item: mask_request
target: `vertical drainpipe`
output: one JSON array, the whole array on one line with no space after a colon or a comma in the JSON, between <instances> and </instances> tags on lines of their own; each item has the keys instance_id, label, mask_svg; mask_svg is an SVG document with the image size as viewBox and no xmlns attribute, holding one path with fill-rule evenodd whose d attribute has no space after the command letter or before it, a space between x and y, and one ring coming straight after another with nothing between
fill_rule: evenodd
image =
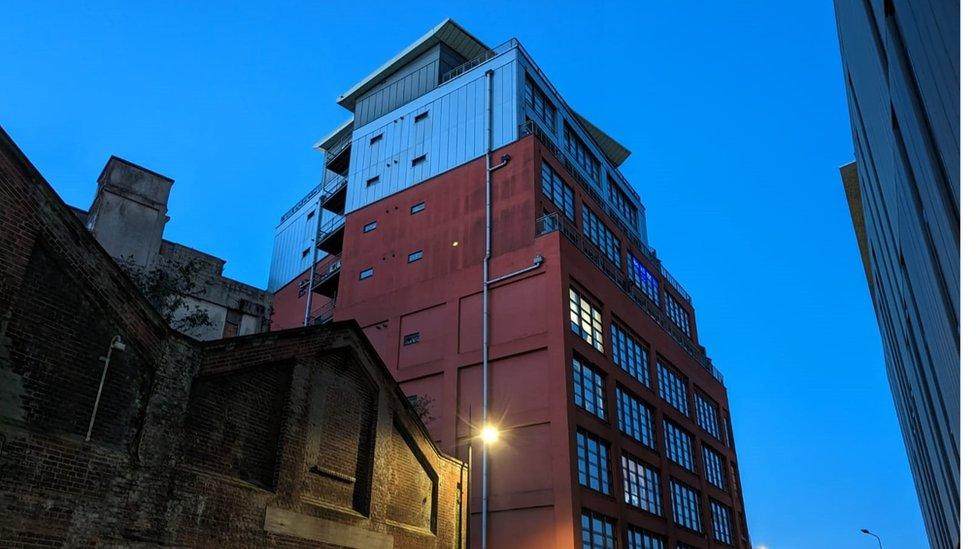
<instances>
[{"instance_id":1,"label":"vertical drainpipe","mask_svg":"<svg viewBox=\"0 0 976 549\"><path fill-rule=\"evenodd\" d=\"M318 255L318 249L317 245L319 240L321 223L322 209L322 200L324 199L325 187L324 182L322 193L316 201L317 209L314 235L312 245L312 260L309 272L309 281L307 289L307 295L304 319L304 326L308 326L311 319L312 295L312 286L314 282L315 271Z\"/></svg>"},{"instance_id":2,"label":"vertical drainpipe","mask_svg":"<svg viewBox=\"0 0 976 549\"><path fill-rule=\"evenodd\" d=\"M482 428L488 424L489 408L489 349L489 303L488 299L489 279L489 262L491 255L491 231L492 221L491 198L491 173L492 129L492 88L493 70L488 69L485 74L486 84L485 127L485 235L485 255L483 261L483 324L482 347L483 398L482 421ZM487 549L488 501L488 445L482 439L482 493L481 548Z\"/></svg>"}]
</instances>

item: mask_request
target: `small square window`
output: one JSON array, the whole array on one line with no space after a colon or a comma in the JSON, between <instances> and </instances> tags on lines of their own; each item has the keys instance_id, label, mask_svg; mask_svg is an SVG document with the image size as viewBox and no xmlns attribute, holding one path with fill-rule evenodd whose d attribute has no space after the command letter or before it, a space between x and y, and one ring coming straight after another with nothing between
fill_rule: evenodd
<instances>
[{"instance_id":1,"label":"small square window","mask_svg":"<svg viewBox=\"0 0 976 549\"><path fill-rule=\"evenodd\" d=\"M366 180L366 186L369 187L374 185L378 183L380 179L380 177L379 176L375 176Z\"/></svg>"},{"instance_id":2,"label":"small square window","mask_svg":"<svg viewBox=\"0 0 976 549\"><path fill-rule=\"evenodd\" d=\"M373 275L373 268L367 268L360 272L359 277L360 280L364 280L372 277Z\"/></svg>"},{"instance_id":3,"label":"small square window","mask_svg":"<svg viewBox=\"0 0 976 549\"><path fill-rule=\"evenodd\" d=\"M422 250L418 250L408 255L408 260L407 258L408 263L411 263L419 260L422 259L423 255L423 251Z\"/></svg>"},{"instance_id":4,"label":"small square window","mask_svg":"<svg viewBox=\"0 0 976 549\"><path fill-rule=\"evenodd\" d=\"M363 233L367 233L372 231L376 229L377 227L377 222L375 221L371 221L363 226Z\"/></svg>"},{"instance_id":5,"label":"small square window","mask_svg":"<svg viewBox=\"0 0 976 549\"><path fill-rule=\"evenodd\" d=\"M426 154L422 154L412 160L412 166L414 167L426 161L427 156Z\"/></svg>"},{"instance_id":6,"label":"small square window","mask_svg":"<svg viewBox=\"0 0 976 549\"><path fill-rule=\"evenodd\" d=\"M416 123L428 118L429 114L429 111L425 111L415 116L414 121Z\"/></svg>"},{"instance_id":7,"label":"small square window","mask_svg":"<svg viewBox=\"0 0 976 549\"><path fill-rule=\"evenodd\" d=\"M379 134L374 136L370 138L369 144L372 145L382 140L383 136L382 132Z\"/></svg>"},{"instance_id":8,"label":"small square window","mask_svg":"<svg viewBox=\"0 0 976 549\"><path fill-rule=\"evenodd\" d=\"M420 332L416 332L405 335L403 338L403 345L412 345L420 342Z\"/></svg>"},{"instance_id":9,"label":"small square window","mask_svg":"<svg viewBox=\"0 0 976 549\"><path fill-rule=\"evenodd\" d=\"M411 207L410 212L412 214L416 214L425 210L426 208L426 202L421 202L417 204L416 204Z\"/></svg>"}]
</instances>

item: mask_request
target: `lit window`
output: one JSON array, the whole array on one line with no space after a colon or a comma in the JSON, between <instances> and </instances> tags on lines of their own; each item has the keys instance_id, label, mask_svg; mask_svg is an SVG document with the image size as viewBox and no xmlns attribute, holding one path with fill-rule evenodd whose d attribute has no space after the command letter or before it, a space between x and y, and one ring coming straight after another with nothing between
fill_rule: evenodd
<instances>
[{"instance_id":1,"label":"lit window","mask_svg":"<svg viewBox=\"0 0 976 549\"><path fill-rule=\"evenodd\" d=\"M603 377L595 368L574 356L573 361L574 396L576 405L602 419L606 418L606 409Z\"/></svg>"},{"instance_id":2,"label":"lit window","mask_svg":"<svg viewBox=\"0 0 976 549\"><path fill-rule=\"evenodd\" d=\"M695 464L692 437L688 432L668 420L664 420L665 451L668 458L682 467L690 471L695 471Z\"/></svg>"},{"instance_id":3,"label":"lit window","mask_svg":"<svg viewBox=\"0 0 976 549\"><path fill-rule=\"evenodd\" d=\"M681 375L660 361L657 364L659 396L668 403L683 414L687 416L689 412L687 398L687 383Z\"/></svg>"},{"instance_id":4,"label":"lit window","mask_svg":"<svg viewBox=\"0 0 976 549\"><path fill-rule=\"evenodd\" d=\"M732 529L731 510L730 508L714 500L710 500L710 507L712 518L712 529L714 539L720 543L732 545L733 541Z\"/></svg>"},{"instance_id":5,"label":"lit window","mask_svg":"<svg viewBox=\"0 0 976 549\"><path fill-rule=\"evenodd\" d=\"M616 322L611 322L611 331L612 355L613 362L648 388L651 387L648 354L647 348L640 343Z\"/></svg>"},{"instance_id":6,"label":"lit window","mask_svg":"<svg viewBox=\"0 0 976 549\"><path fill-rule=\"evenodd\" d=\"M665 293L666 301L666 309L668 317L680 329L686 334L690 336L691 331L688 311L674 299L669 293Z\"/></svg>"},{"instance_id":7,"label":"lit window","mask_svg":"<svg viewBox=\"0 0 976 549\"><path fill-rule=\"evenodd\" d=\"M616 266L620 267L620 241L613 233L596 215L588 206L584 205L582 213L582 227L584 235L606 255Z\"/></svg>"},{"instance_id":8,"label":"lit window","mask_svg":"<svg viewBox=\"0 0 976 549\"><path fill-rule=\"evenodd\" d=\"M713 485L723 490L726 490L726 470L724 457L716 451L703 443L702 448L702 454L706 480Z\"/></svg>"},{"instance_id":9,"label":"lit window","mask_svg":"<svg viewBox=\"0 0 976 549\"><path fill-rule=\"evenodd\" d=\"M660 487L660 477L658 471L649 465L624 453L622 457L623 494L625 503L656 515L662 515Z\"/></svg>"},{"instance_id":10,"label":"lit window","mask_svg":"<svg viewBox=\"0 0 976 549\"><path fill-rule=\"evenodd\" d=\"M421 250L410 253L408 256L407 261L409 263L415 262L423 258L423 252L424 251Z\"/></svg>"},{"instance_id":11,"label":"lit window","mask_svg":"<svg viewBox=\"0 0 976 549\"><path fill-rule=\"evenodd\" d=\"M574 197L574 192L570 186L558 175L554 171L547 162L543 162L541 170L541 183L543 194L553 202L567 217L575 222Z\"/></svg>"},{"instance_id":12,"label":"lit window","mask_svg":"<svg viewBox=\"0 0 976 549\"><path fill-rule=\"evenodd\" d=\"M412 167L414 167L426 161L427 156L428 155L424 154L413 159L411 162Z\"/></svg>"},{"instance_id":13,"label":"lit window","mask_svg":"<svg viewBox=\"0 0 976 549\"><path fill-rule=\"evenodd\" d=\"M660 304L658 279L644 266L636 256L628 252L629 262L629 276L631 281L648 297L656 304Z\"/></svg>"},{"instance_id":14,"label":"lit window","mask_svg":"<svg viewBox=\"0 0 976 549\"><path fill-rule=\"evenodd\" d=\"M575 289L570 288L570 329L599 351L603 352L602 333L602 316L598 308L594 306Z\"/></svg>"},{"instance_id":15,"label":"lit window","mask_svg":"<svg viewBox=\"0 0 976 549\"><path fill-rule=\"evenodd\" d=\"M627 533L627 549L666 549L666 540L660 536L647 531L638 527L633 526L629 526Z\"/></svg>"},{"instance_id":16,"label":"lit window","mask_svg":"<svg viewBox=\"0 0 976 549\"><path fill-rule=\"evenodd\" d=\"M412 345L420 342L420 332L416 332L405 335L403 338L403 345L407 346L408 345Z\"/></svg>"},{"instance_id":17,"label":"lit window","mask_svg":"<svg viewBox=\"0 0 976 549\"><path fill-rule=\"evenodd\" d=\"M419 122L426 119L429 115L429 111L424 111L414 117L414 123Z\"/></svg>"},{"instance_id":18,"label":"lit window","mask_svg":"<svg viewBox=\"0 0 976 549\"><path fill-rule=\"evenodd\" d=\"M371 221L363 226L363 233L367 233L372 231L376 229L377 227L377 222L375 221Z\"/></svg>"},{"instance_id":19,"label":"lit window","mask_svg":"<svg viewBox=\"0 0 976 549\"><path fill-rule=\"evenodd\" d=\"M421 202L414 205L410 208L410 211L411 215L416 214L425 210L426 208L426 202Z\"/></svg>"},{"instance_id":20,"label":"lit window","mask_svg":"<svg viewBox=\"0 0 976 549\"><path fill-rule=\"evenodd\" d=\"M615 546L615 541L614 524L612 519L603 515L584 509L581 511L581 524L582 546L585 549L613 549Z\"/></svg>"},{"instance_id":21,"label":"lit window","mask_svg":"<svg viewBox=\"0 0 976 549\"><path fill-rule=\"evenodd\" d=\"M702 532L700 513L700 497L698 491L679 481L672 479L670 483L673 516L676 524L690 529L697 532Z\"/></svg>"},{"instance_id":22,"label":"lit window","mask_svg":"<svg viewBox=\"0 0 976 549\"><path fill-rule=\"evenodd\" d=\"M577 430L578 478L580 484L605 494L611 494L611 487L609 461L609 444L595 436L583 430Z\"/></svg>"},{"instance_id":23,"label":"lit window","mask_svg":"<svg viewBox=\"0 0 976 549\"><path fill-rule=\"evenodd\" d=\"M369 278L373 276L373 268L369 268L362 270L359 275L359 280L364 280Z\"/></svg>"},{"instance_id":24,"label":"lit window","mask_svg":"<svg viewBox=\"0 0 976 549\"><path fill-rule=\"evenodd\" d=\"M647 404L618 385L616 389L618 429L622 432L649 448L654 448L655 446L652 412Z\"/></svg>"},{"instance_id":25,"label":"lit window","mask_svg":"<svg viewBox=\"0 0 976 549\"><path fill-rule=\"evenodd\" d=\"M708 433L718 440L722 440L718 410L717 405L707 397L699 393L696 393L696 419L699 426Z\"/></svg>"},{"instance_id":26,"label":"lit window","mask_svg":"<svg viewBox=\"0 0 976 549\"><path fill-rule=\"evenodd\" d=\"M366 186L369 187L379 183L380 178L379 176L375 176L366 180Z\"/></svg>"}]
</instances>

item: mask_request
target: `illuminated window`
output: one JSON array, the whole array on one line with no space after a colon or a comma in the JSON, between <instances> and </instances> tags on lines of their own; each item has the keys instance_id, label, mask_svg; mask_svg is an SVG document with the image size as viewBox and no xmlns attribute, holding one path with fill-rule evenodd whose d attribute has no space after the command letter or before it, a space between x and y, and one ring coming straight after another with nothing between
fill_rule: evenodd
<instances>
[{"instance_id":1,"label":"illuminated window","mask_svg":"<svg viewBox=\"0 0 976 549\"><path fill-rule=\"evenodd\" d=\"M629 264L628 274L630 279L635 285L639 289L656 304L660 304L658 279L646 268L636 256L628 252Z\"/></svg>"},{"instance_id":2,"label":"illuminated window","mask_svg":"<svg viewBox=\"0 0 976 549\"><path fill-rule=\"evenodd\" d=\"M576 290L570 287L570 329L599 351L603 352L602 329L602 316L598 308L593 305Z\"/></svg>"},{"instance_id":3,"label":"illuminated window","mask_svg":"<svg viewBox=\"0 0 976 549\"><path fill-rule=\"evenodd\" d=\"M662 515L660 487L660 476L657 470L645 463L625 453L622 456L622 473L624 502L647 512L657 515Z\"/></svg>"}]
</instances>

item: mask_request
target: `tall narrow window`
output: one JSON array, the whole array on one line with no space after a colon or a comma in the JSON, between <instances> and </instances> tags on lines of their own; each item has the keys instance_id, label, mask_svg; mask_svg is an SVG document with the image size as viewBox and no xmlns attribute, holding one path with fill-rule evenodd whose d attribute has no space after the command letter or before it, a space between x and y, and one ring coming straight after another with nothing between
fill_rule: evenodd
<instances>
[{"instance_id":1,"label":"tall narrow window","mask_svg":"<svg viewBox=\"0 0 976 549\"><path fill-rule=\"evenodd\" d=\"M665 538L635 526L629 526L627 532L627 549L667 549Z\"/></svg>"},{"instance_id":2,"label":"tall narrow window","mask_svg":"<svg viewBox=\"0 0 976 549\"><path fill-rule=\"evenodd\" d=\"M614 180L608 177L609 185L609 201L622 213L624 218L632 225L637 225L637 208L620 185Z\"/></svg>"},{"instance_id":3,"label":"tall narrow window","mask_svg":"<svg viewBox=\"0 0 976 549\"><path fill-rule=\"evenodd\" d=\"M526 74L525 78L524 101L527 110L532 111L538 116L542 123L550 128L555 128L555 110L552 103L530 77Z\"/></svg>"},{"instance_id":4,"label":"tall narrow window","mask_svg":"<svg viewBox=\"0 0 976 549\"><path fill-rule=\"evenodd\" d=\"M573 364L574 394L575 403L587 411L602 419L606 419L606 408L603 376L591 365L574 356L572 360Z\"/></svg>"},{"instance_id":5,"label":"tall narrow window","mask_svg":"<svg viewBox=\"0 0 976 549\"><path fill-rule=\"evenodd\" d=\"M732 528L731 509L715 500L710 500L710 507L712 518L712 530L714 539L720 543L728 545L732 545L733 541Z\"/></svg>"},{"instance_id":6,"label":"tall narrow window","mask_svg":"<svg viewBox=\"0 0 976 549\"><path fill-rule=\"evenodd\" d=\"M603 352L602 327L602 316L599 309L592 304L575 289L570 288L570 329L599 351Z\"/></svg>"},{"instance_id":7,"label":"tall narrow window","mask_svg":"<svg viewBox=\"0 0 976 549\"><path fill-rule=\"evenodd\" d=\"M620 241L613 233L597 216L589 207L584 204L582 212L582 227L584 235L606 255L616 266L620 267Z\"/></svg>"},{"instance_id":8,"label":"tall narrow window","mask_svg":"<svg viewBox=\"0 0 976 549\"><path fill-rule=\"evenodd\" d=\"M669 318L681 331L690 336L691 332L689 315L686 309L674 298L670 294L666 292L665 296L666 300L666 310Z\"/></svg>"},{"instance_id":9,"label":"tall narrow window","mask_svg":"<svg viewBox=\"0 0 976 549\"><path fill-rule=\"evenodd\" d=\"M587 146L574 131L567 125L564 126L564 133L566 141L567 152L570 157L574 159L587 175L590 175L598 185L600 180L599 173L599 166L598 162Z\"/></svg>"},{"instance_id":10,"label":"tall narrow window","mask_svg":"<svg viewBox=\"0 0 976 549\"><path fill-rule=\"evenodd\" d=\"M698 491L679 481L672 479L670 482L670 488L672 504L672 510L675 523L679 525L690 529L697 532L702 532L700 512L700 496Z\"/></svg>"},{"instance_id":11,"label":"tall narrow window","mask_svg":"<svg viewBox=\"0 0 976 549\"><path fill-rule=\"evenodd\" d=\"M649 389L651 385L647 347L642 344L625 329L616 322L611 322L611 338L613 362Z\"/></svg>"},{"instance_id":12,"label":"tall narrow window","mask_svg":"<svg viewBox=\"0 0 976 549\"><path fill-rule=\"evenodd\" d=\"M716 451L703 443L702 448L702 454L706 480L713 485L723 490L726 490L726 470L724 457Z\"/></svg>"},{"instance_id":13,"label":"tall narrow window","mask_svg":"<svg viewBox=\"0 0 976 549\"><path fill-rule=\"evenodd\" d=\"M653 416L649 406L644 402L618 385L616 388L617 408L618 430L650 448L655 448L653 421Z\"/></svg>"},{"instance_id":14,"label":"tall narrow window","mask_svg":"<svg viewBox=\"0 0 976 549\"><path fill-rule=\"evenodd\" d=\"M630 279L638 289L642 292L656 304L660 304L658 279L648 270L636 256L628 252L629 265L628 274Z\"/></svg>"},{"instance_id":15,"label":"tall narrow window","mask_svg":"<svg viewBox=\"0 0 976 549\"><path fill-rule=\"evenodd\" d=\"M699 426L708 433L718 440L722 440L718 410L717 405L709 398L699 393L695 393L696 415L696 419Z\"/></svg>"},{"instance_id":16,"label":"tall narrow window","mask_svg":"<svg viewBox=\"0 0 976 549\"><path fill-rule=\"evenodd\" d=\"M578 430L577 435L578 469L578 476L580 484L605 494L611 494L611 486L609 462L609 444L594 435L582 430Z\"/></svg>"},{"instance_id":17,"label":"tall narrow window","mask_svg":"<svg viewBox=\"0 0 976 549\"><path fill-rule=\"evenodd\" d=\"M541 170L541 183L543 194L553 202L567 217L575 222L574 190L550 167L548 163L543 162Z\"/></svg>"},{"instance_id":18,"label":"tall narrow window","mask_svg":"<svg viewBox=\"0 0 976 549\"><path fill-rule=\"evenodd\" d=\"M695 471L695 464L693 448L693 439L689 433L675 424L668 420L664 420L665 449L668 458L682 467L690 471Z\"/></svg>"},{"instance_id":19,"label":"tall narrow window","mask_svg":"<svg viewBox=\"0 0 976 549\"><path fill-rule=\"evenodd\" d=\"M603 515L584 509L581 511L581 525L582 545L584 549L613 549L615 546L615 541L614 524L612 519Z\"/></svg>"},{"instance_id":20,"label":"tall narrow window","mask_svg":"<svg viewBox=\"0 0 976 549\"><path fill-rule=\"evenodd\" d=\"M659 396L669 404L683 414L687 416L689 412L687 398L687 384L683 376L659 360L657 366L658 378Z\"/></svg>"},{"instance_id":21,"label":"tall narrow window","mask_svg":"<svg viewBox=\"0 0 976 549\"><path fill-rule=\"evenodd\" d=\"M658 471L649 465L625 453L622 457L622 466L624 502L647 512L657 515L662 515L660 488L660 477Z\"/></svg>"}]
</instances>

